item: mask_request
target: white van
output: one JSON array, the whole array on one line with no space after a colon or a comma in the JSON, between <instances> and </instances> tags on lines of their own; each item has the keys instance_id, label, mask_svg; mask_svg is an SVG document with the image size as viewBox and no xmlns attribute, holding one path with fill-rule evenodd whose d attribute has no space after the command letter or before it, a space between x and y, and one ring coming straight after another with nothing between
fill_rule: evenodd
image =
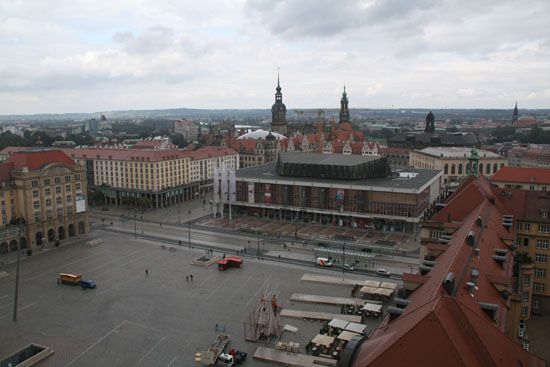
<instances>
[{"instance_id":1,"label":"white van","mask_svg":"<svg viewBox=\"0 0 550 367\"><path fill-rule=\"evenodd\" d=\"M332 262L327 258L322 257L318 257L316 260L316 264L323 267L330 267L332 266Z\"/></svg>"}]
</instances>

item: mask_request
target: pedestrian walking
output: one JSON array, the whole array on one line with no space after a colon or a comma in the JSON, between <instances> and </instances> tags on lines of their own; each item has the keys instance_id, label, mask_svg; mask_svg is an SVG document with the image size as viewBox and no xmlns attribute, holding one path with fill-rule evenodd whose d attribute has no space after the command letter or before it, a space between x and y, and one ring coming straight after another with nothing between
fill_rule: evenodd
<instances>
[{"instance_id":1,"label":"pedestrian walking","mask_svg":"<svg viewBox=\"0 0 550 367\"><path fill-rule=\"evenodd\" d=\"M148 276L149 272L149 271L146 267L145 272L146 276Z\"/></svg>"},{"instance_id":2,"label":"pedestrian walking","mask_svg":"<svg viewBox=\"0 0 550 367\"><path fill-rule=\"evenodd\" d=\"M192 282L193 280L193 274L190 274L190 278Z\"/></svg>"},{"instance_id":3,"label":"pedestrian walking","mask_svg":"<svg viewBox=\"0 0 550 367\"><path fill-rule=\"evenodd\" d=\"M218 329L218 325L216 322L215 327L215 331L217 334L219 327Z\"/></svg>"},{"instance_id":4,"label":"pedestrian walking","mask_svg":"<svg viewBox=\"0 0 550 367\"><path fill-rule=\"evenodd\" d=\"M189 276L187 274L186 276L186 282L190 281L189 280Z\"/></svg>"}]
</instances>

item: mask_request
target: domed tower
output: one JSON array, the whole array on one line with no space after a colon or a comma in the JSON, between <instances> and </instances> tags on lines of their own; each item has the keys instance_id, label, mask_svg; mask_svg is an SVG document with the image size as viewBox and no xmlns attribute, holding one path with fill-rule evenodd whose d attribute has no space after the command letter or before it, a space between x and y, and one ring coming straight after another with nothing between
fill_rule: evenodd
<instances>
[{"instance_id":1,"label":"domed tower","mask_svg":"<svg viewBox=\"0 0 550 367\"><path fill-rule=\"evenodd\" d=\"M350 116L348 107L348 103L347 94L344 85L344 88L341 100L341 106L339 116L339 123L348 122L350 121Z\"/></svg>"},{"instance_id":2,"label":"domed tower","mask_svg":"<svg viewBox=\"0 0 550 367\"><path fill-rule=\"evenodd\" d=\"M286 107L282 100L282 96L280 84L279 79L279 73L278 75L277 84L275 96L275 103L273 104L271 109L272 113L272 118L271 127L272 131L279 133L285 136L287 132L286 111Z\"/></svg>"},{"instance_id":3,"label":"domed tower","mask_svg":"<svg viewBox=\"0 0 550 367\"><path fill-rule=\"evenodd\" d=\"M426 121L425 130L426 133L434 133L435 131L435 118L431 110L429 112L426 117Z\"/></svg>"}]
</instances>

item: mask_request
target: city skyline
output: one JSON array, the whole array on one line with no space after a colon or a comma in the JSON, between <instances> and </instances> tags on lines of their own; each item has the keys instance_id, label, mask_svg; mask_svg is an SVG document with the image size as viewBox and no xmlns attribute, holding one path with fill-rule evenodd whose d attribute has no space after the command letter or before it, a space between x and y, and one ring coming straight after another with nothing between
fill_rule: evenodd
<instances>
[{"instance_id":1,"label":"city skyline","mask_svg":"<svg viewBox=\"0 0 550 367\"><path fill-rule=\"evenodd\" d=\"M549 2L533 0L519 7L512 1L475 3L424 1L404 4L394 1L347 1L335 3L328 1L260 1L182 3L167 1L137 3L122 1L115 4L74 2L53 3L34 1L0 5L5 18L0 21L0 49L5 56L0 64L3 88L0 92L0 115L173 108L222 109L268 108L273 102L279 66L284 103L290 108L336 107L345 84L351 108L512 108L517 99L520 109L546 108L550 97L549 76L550 44L543 15L550 11Z\"/></svg>"}]
</instances>

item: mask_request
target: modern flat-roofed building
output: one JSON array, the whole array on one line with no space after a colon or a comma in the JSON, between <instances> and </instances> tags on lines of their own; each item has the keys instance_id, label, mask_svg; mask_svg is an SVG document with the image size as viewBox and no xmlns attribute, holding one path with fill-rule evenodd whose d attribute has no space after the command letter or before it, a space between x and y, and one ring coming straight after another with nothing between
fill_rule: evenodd
<instances>
[{"instance_id":1,"label":"modern flat-roofed building","mask_svg":"<svg viewBox=\"0 0 550 367\"><path fill-rule=\"evenodd\" d=\"M501 188L530 190L533 191L550 191L550 168L538 168L516 167L503 167L491 178L491 182L495 185Z\"/></svg>"},{"instance_id":2,"label":"modern flat-roofed building","mask_svg":"<svg viewBox=\"0 0 550 367\"><path fill-rule=\"evenodd\" d=\"M233 207L244 213L266 217L296 220L357 227L373 225L382 230L414 233L427 207L440 195L440 182L441 172L432 170L416 169L392 173L386 157L371 155L354 155L332 154L285 152L280 154L276 163L241 169L236 173L236 202Z\"/></svg>"},{"instance_id":3,"label":"modern flat-roofed building","mask_svg":"<svg viewBox=\"0 0 550 367\"><path fill-rule=\"evenodd\" d=\"M468 166L471 157L474 151L477 156L479 174L490 177L494 174L501 168L508 165L507 159L493 152L463 147L428 147L423 149L411 151L409 155L409 166L416 168L441 170L443 173L443 185L457 185L468 176Z\"/></svg>"}]
</instances>

